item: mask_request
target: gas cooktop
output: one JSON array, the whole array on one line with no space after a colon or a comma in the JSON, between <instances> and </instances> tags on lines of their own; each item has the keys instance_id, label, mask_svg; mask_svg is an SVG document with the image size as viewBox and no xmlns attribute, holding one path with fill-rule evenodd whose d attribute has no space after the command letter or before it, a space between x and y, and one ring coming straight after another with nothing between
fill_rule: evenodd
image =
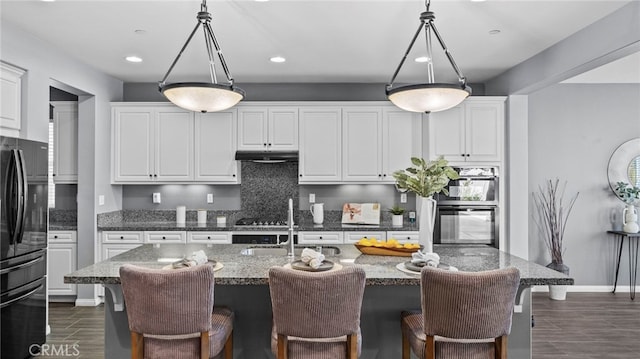
<instances>
[{"instance_id":1,"label":"gas cooktop","mask_svg":"<svg viewBox=\"0 0 640 359\"><path fill-rule=\"evenodd\" d=\"M262 227L287 228L287 221L285 220L270 219L258 218L242 218L237 220L235 224L237 226L245 226Z\"/></svg>"}]
</instances>

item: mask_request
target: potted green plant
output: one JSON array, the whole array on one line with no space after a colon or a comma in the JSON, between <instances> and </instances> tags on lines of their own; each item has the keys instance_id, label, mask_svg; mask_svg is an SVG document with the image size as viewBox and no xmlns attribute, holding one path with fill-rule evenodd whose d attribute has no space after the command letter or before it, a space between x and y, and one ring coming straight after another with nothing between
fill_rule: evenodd
<instances>
[{"instance_id":1,"label":"potted green plant","mask_svg":"<svg viewBox=\"0 0 640 359\"><path fill-rule=\"evenodd\" d=\"M626 207L624 208L622 216L623 218L623 231L629 233L637 233L640 231L640 227L637 222L638 220L638 213L635 207L635 205L640 198L640 188L621 181L616 183L616 187L614 190L617 196L626 203Z\"/></svg>"},{"instance_id":2,"label":"potted green plant","mask_svg":"<svg viewBox=\"0 0 640 359\"><path fill-rule=\"evenodd\" d=\"M392 226L402 227L403 223L403 215L405 212L405 208L401 207L398 205L394 205L394 206L388 209L388 212L392 214Z\"/></svg>"},{"instance_id":3,"label":"potted green plant","mask_svg":"<svg viewBox=\"0 0 640 359\"><path fill-rule=\"evenodd\" d=\"M423 247L423 251L427 253L433 252L433 232L435 217L435 207L436 203L433 197L434 194L442 192L448 194L446 187L450 180L459 178L458 174L453 168L448 165L448 161L441 157L432 161L426 161L422 158L412 157L411 160L412 166L403 170L394 171L393 175L398 189L412 192L416 194L420 200L418 206L419 242Z\"/></svg>"},{"instance_id":4,"label":"potted green plant","mask_svg":"<svg viewBox=\"0 0 640 359\"><path fill-rule=\"evenodd\" d=\"M563 258L564 250L563 241L567 222L579 192L574 195L566 202L564 196L566 185L566 181L561 186L559 179L552 180L550 179L545 181L544 185L538 187L538 191L533 193L533 199L537 210L534 216L534 221L549 252L551 260L547 267L565 274L569 275L569 268L564 262ZM549 286L551 299L564 300L566 296L566 286L553 286Z\"/></svg>"}]
</instances>

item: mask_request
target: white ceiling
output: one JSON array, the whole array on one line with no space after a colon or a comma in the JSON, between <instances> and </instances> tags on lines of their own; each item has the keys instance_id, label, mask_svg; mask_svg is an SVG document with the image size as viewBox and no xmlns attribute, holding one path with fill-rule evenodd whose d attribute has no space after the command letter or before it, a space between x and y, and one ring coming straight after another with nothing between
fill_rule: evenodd
<instances>
[{"instance_id":1,"label":"white ceiling","mask_svg":"<svg viewBox=\"0 0 640 359\"><path fill-rule=\"evenodd\" d=\"M357 0L349 1L327 0L273 0L266 2L250 0L208 0L208 7L213 16L212 26L236 83L263 82L350 82L383 83L389 81L419 23L419 14L425 9L423 0ZM200 9L201 0L164 1L144 0L140 1L58 0L54 2L1 0L0 19L14 24L100 70L126 82L155 82L160 81L196 23L196 14ZM433 0L430 7L436 16L435 24L460 68L470 83L482 83L525 60L623 6L631 0L556 0L552 1L498 0L475 2L468 0ZM202 32L198 31L168 81L206 81L208 72ZM398 82L426 81L424 64L417 64L412 60L425 52L425 34L421 34L398 78ZM437 81L454 81L455 75L434 38L434 58ZM124 57L134 53L145 60L137 64L125 62ZM283 55L288 61L278 64L269 62L269 57ZM638 64L638 57L628 62L626 66ZM490 35L490 30L500 30L500 34Z\"/></svg>"}]
</instances>

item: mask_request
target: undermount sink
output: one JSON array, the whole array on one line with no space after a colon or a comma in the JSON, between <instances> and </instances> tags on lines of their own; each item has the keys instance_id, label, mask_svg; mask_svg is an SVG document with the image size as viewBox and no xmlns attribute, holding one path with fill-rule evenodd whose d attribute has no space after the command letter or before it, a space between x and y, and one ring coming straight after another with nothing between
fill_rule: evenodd
<instances>
[{"instance_id":1,"label":"undermount sink","mask_svg":"<svg viewBox=\"0 0 640 359\"><path fill-rule=\"evenodd\" d=\"M253 256L262 256L266 255L279 256L287 256L287 248L283 246L284 247L262 246L252 246L244 249L241 252L242 255ZM340 249L336 247L328 246L330 247L309 246L305 246L301 247L296 246L294 254L299 257L304 248L310 248L317 251L321 248L321 253L327 256L334 256L340 254Z\"/></svg>"}]
</instances>

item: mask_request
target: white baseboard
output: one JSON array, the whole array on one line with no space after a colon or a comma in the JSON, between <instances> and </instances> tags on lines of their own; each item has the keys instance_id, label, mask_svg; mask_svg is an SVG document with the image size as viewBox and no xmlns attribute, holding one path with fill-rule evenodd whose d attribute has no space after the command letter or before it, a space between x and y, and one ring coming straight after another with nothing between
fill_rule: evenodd
<instances>
[{"instance_id":1,"label":"white baseboard","mask_svg":"<svg viewBox=\"0 0 640 359\"><path fill-rule=\"evenodd\" d=\"M595 293L612 292L613 288L613 285L605 286L589 286L571 285L567 285L567 292L578 292ZM616 293L631 293L631 286L620 285L616 287ZM544 285L538 286L533 286L531 290L533 292L549 292L548 286ZM636 291L640 293L640 285Z\"/></svg>"},{"instance_id":2,"label":"white baseboard","mask_svg":"<svg viewBox=\"0 0 640 359\"><path fill-rule=\"evenodd\" d=\"M99 298L94 298L90 299L76 299L75 304L77 306L97 306L101 304L101 302Z\"/></svg>"}]
</instances>

